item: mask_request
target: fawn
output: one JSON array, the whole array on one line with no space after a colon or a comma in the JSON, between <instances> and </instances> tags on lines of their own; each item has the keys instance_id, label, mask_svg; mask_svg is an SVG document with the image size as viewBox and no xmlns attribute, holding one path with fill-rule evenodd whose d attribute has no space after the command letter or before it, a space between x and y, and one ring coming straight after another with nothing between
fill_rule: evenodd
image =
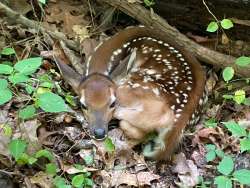
<instances>
[{"instance_id":1,"label":"fawn","mask_svg":"<svg viewBox=\"0 0 250 188\"><path fill-rule=\"evenodd\" d=\"M65 80L73 87L74 91L78 94L86 120L88 121L90 133L94 138L100 140L106 137L108 130L108 124L111 119L115 118L120 120L120 127L129 138L139 143L142 142L149 133L153 132L158 133L156 137L145 146L144 153L145 156L157 160L165 159L169 157L180 141L183 132L186 125L197 123L202 105L206 102L207 98L205 91L205 74L201 66L194 56L186 51L173 41L171 41L161 33L146 27L132 27L124 30L103 42L95 48L93 53L88 59L85 65L86 71L85 75L80 75L58 59L57 64Z\"/></svg>"}]
</instances>

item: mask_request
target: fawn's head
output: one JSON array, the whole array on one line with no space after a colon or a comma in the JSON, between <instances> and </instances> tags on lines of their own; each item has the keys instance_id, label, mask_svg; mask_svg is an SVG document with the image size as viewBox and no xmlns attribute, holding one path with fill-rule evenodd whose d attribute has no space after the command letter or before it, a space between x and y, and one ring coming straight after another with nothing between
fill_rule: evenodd
<instances>
[{"instance_id":1,"label":"fawn's head","mask_svg":"<svg viewBox=\"0 0 250 188\"><path fill-rule=\"evenodd\" d=\"M103 139L107 136L108 128L108 124L112 117L116 100L115 93L116 88L115 85L110 78L98 73L93 73L85 77L82 76L76 72L74 70L64 63L56 62L61 72L63 77L72 87L79 97L82 109L89 126L90 133L94 138L99 140Z\"/></svg>"}]
</instances>

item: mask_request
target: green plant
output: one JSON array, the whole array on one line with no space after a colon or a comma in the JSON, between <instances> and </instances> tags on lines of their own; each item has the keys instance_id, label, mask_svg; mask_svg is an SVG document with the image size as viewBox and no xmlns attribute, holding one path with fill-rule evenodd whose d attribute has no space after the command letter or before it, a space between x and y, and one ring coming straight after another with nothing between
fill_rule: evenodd
<instances>
[{"instance_id":1,"label":"green plant","mask_svg":"<svg viewBox=\"0 0 250 188\"><path fill-rule=\"evenodd\" d=\"M7 80L3 79L0 79L0 94L1 92L0 99L0 105L1 105L7 102L12 99L12 93L10 89L8 88L8 84Z\"/></svg>"},{"instance_id":2,"label":"green plant","mask_svg":"<svg viewBox=\"0 0 250 188\"><path fill-rule=\"evenodd\" d=\"M42 58L38 57L33 57L35 58L30 58L19 61L13 66L4 64L0 64L0 75L3 75L4 79L0 79L0 105L4 104L12 99L13 95L11 90L8 88L11 88L11 84L14 86L18 86L25 87L26 92L30 95L33 94L32 98L35 103L34 105L29 105L25 107L19 111L19 116L22 120L26 120L35 116L36 110L38 107L42 109L46 112L57 112L68 111L68 108L64 101L60 96L50 91L55 88L54 84L52 80L48 74L44 74L37 79L33 79L32 76L40 67L42 63ZM12 48L6 48L1 51L1 54L7 55L11 55L15 53ZM74 103L71 95L62 93L72 105ZM37 89L32 86L35 84ZM7 79L9 80L10 84L8 83Z\"/></svg>"},{"instance_id":3,"label":"green plant","mask_svg":"<svg viewBox=\"0 0 250 188\"><path fill-rule=\"evenodd\" d=\"M238 104L250 105L250 98L247 98L246 95L245 91L241 89L234 92L234 95L230 95L230 94L223 95L223 98L228 100L232 100L236 102ZM222 73L224 81L226 81L228 84L231 81L234 76L234 69L231 67L226 67L223 71L223 73ZM242 56L238 58L237 58L235 63L237 66L244 67L248 67L250 64L250 57ZM248 78L246 78L246 82L248 82Z\"/></svg>"},{"instance_id":4,"label":"green plant","mask_svg":"<svg viewBox=\"0 0 250 188\"><path fill-rule=\"evenodd\" d=\"M110 138L107 137L104 141L104 146L106 151L110 153L111 153L115 151L115 146Z\"/></svg>"},{"instance_id":5,"label":"green plant","mask_svg":"<svg viewBox=\"0 0 250 188\"><path fill-rule=\"evenodd\" d=\"M223 32L223 34L226 38L227 37L224 31L224 29L227 30L233 28L234 25L233 24L232 20L225 18L221 20L220 20L214 15L205 2L205 0L203 0L203 3L204 5L207 9L209 13L213 16L214 20L209 23L207 27L206 31L211 32L215 32L219 30L220 28ZM245 100L245 92L242 90L240 90L235 92L235 96L224 96L224 98L231 99L233 99L236 103L241 104L250 105L250 99ZM222 74L223 78L226 83L230 83L228 82L233 79L235 72L233 67L229 66L224 68ZM237 58L235 62L235 65L242 67L249 67L250 63L250 57L242 56L238 58ZM249 78L246 78L246 82L249 82Z\"/></svg>"},{"instance_id":6,"label":"green plant","mask_svg":"<svg viewBox=\"0 0 250 188\"><path fill-rule=\"evenodd\" d=\"M212 118L211 118L207 120L206 120L204 124L205 124L205 127L210 128L215 128L216 127L218 123L217 123L216 119Z\"/></svg>"},{"instance_id":7,"label":"green plant","mask_svg":"<svg viewBox=\"0 0 250 188\"><path fill-rule=\"evenodd\" d=\"M230 94L223 95L223 98L228 100L232 100L238 104L242 104L247 105L249 106L249 102L250 98L246 98L246 94L244 90L236 90L234 93L234 95L230 95Z\"/></svg>"},{"instance_id":8,"label":"green plant","mask_svg":"<svg viewBox=\"0 0 250 188\"><path fill-rule=\"evenodd\" d=\"M233 121L228 121L230 122L223 122L223 123L229 132L231 132L232 136L237 137L235 138L239 138L240 142L240 148L241 152L250 151L250 131L246 130L247 129L241 126L237 123Z\"/></svg>"},{"instance_id":9,"label":"green plant","mask_svg":"<svg viewBox=\"0 0 250 188\"><path fill-rule=\"evenodd\" d=\"M227 155L225 155L225 153L219 149L217 149L215 145L209 144L210 145L206 145L207 154L206 155L206 161L209 162L214 161L218 156L221 160L217 166L218 175L216 176L214 180L214 184L219 188L232 188L232 182L234 181L238 182L243 185L250 185L250 170L245 169L235 170L234 169L234 160L231 156ZM237 131L235 131L235 133L237 132L237 134L242 135L242 130L238 130L239 129L235 127L232 129L237 129Z\"/></svg>"},{"instance_id":10,"label":"green plant","mask_svg":"<svg viewBox=\"0 0 250 188\"><path fill-rule=\"evenodd\" d=\"M223 19L220 21L216 19L216 21L211 21L208 25L206 31L210 32L214 32L218 30L221 26L222 29L229 29L233 27L234 26L232 21L229 19Z\"/></svg>"},{"instance_id":11,"label":"green plant","mask_svg":"<svg viewBox=\"0 0 250 188\"><path fill-rule=\"evenodd\" d=\"M155 1L153 0L144 0L144 4L148 7L150 7L154 5L155 3Z\"/></svg>"},{"instance_id":12,"label":"green plant","mask_svg":"<svg viewBox=\"0 0 250 188\"><path fill-rule=\"evenodd\" d=\"M204 181L203 177L199 177L199 184L195 187L198 188L209 188L210 187L211 183L210 181Z\"/></svg>"},{"instance_id":13,"label":"green plant","mask_svg":"<svg viewBox=\"0 0 250 188\"><path fill-rule=\"evenodd\" d=\"M82 173L77 175L76 175L72 178L72 182L71 182L73 186L77 188L84 187L91 187L93 186L93 182L92 179L89 178L90 174L91 173Z\"/></svg>"},{"instance_id":14,"label":"green plant","mask_svg":"<svg viewBox=\"0 0 250 188\"><path fill-rule=\"evenodd\" d=\"M53 82L52 76L57 74L53 69L44 74L38 76L35 74L40 68L42 64L42 58L39 57L29 58L19 61L14 64L10 62L0 62L0 105L3 105L12 99L15 95L19 95L19 92L23 92L30 97L29 103L18 110L18 118L23 121L34 118L39 107L46 112L57 112L68 111L68 107L63 98L72 106L76 106L74 98L70 93L65 93L61 88L58 82ZM30 166L35 165L42 169L50 176L54 178L54 186L61 188L82 187L92 187L93 183L90 173L85 170L81 165L75 165L79 168L82 167L81 173L70 175L64 178L57 176L58 169L53 154L49 151L45 149L38 150L37 152L31 154L27 152L28 142L21 139L12 139L9 144L9 152L18 165L28 165ZM7 124L1 124L0 129L5 135L10 137L12 134L12 128ZM12 48L4 48L0 53L0 55L8 56L15 55L15 50ZM93 156L84 158L87 165L93 163ZM40 158L44 158L47 162L43 165L36 163ZM107 141L107 149L112 152L112 142Z\"/></svg>"},{"instance_id":15,"label":"green plant","mask_svg":"<svg viewBox=\"0 0 250 188\"><path fill-rule=\"evenodd\" d=\"M10 137L12 134L12 128L7 124L0 124L0 134L2 131L4 135Z\"/></svg>"}]
</instances>

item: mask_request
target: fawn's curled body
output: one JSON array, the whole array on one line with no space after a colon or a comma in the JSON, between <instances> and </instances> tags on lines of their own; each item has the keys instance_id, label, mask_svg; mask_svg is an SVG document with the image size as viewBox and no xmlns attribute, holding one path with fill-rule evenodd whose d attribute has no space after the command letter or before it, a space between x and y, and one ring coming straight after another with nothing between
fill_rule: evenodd
<instances>
[{"instance_id":1,"label":"fawn's curled body","mask_svg":"<svg viewBox=\"0 0 250 188\"><path fill-rule=\"evenodd\" d=\"M83 79L79 79L75 82L72 82L72 71L61 66L61 71L64 77L70 75L71 79L67 78L79 96L85 108L84 112L88 120L94 135L98 138L104 138L107 133L107 125L111 118L114 117L120 120L120 127L128 137L141 143L150 132L157 132L157 137L153 140L154 144L145 145L152 150L144 150L144 153L147 157L159 160L168 158L171 154L180 140L186 125L195 123L198 119L198 113L206 98L204 94L205 88L205 75L199 62L190 54L173 41L169 41L169 39L161 33L145 27L133 27L124 30L107 40L101 43L95 50L86 63L86 74Z\"/></svg>"}]
</instances>

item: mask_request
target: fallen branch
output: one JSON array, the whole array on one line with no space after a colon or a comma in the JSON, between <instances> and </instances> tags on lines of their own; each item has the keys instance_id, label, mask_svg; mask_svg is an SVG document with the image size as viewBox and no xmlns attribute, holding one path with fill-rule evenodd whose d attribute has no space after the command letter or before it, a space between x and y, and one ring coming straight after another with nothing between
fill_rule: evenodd
<instances>
[{"instance_id":1,"label":"fallen branch","mask_svg":"<svg viewBox=\"0 0 250 188\"><path fill-rule=\"evenodd\" d=\"M155 14L152 17L152 13L139 4L135 3L130 3L126 0L98 0L101 2L106 2L112 6L116 7L128 15L134 18L143 24L147 26L151 26L155 29L160 32L164 32L165 35L171 39L176 41L179 45L184 47L185 49L194 53L199 60L215 66L218 66L222 68L229 66L232 66L238 75L245 77L249 77L250 73L250 69L238 67L235 63L236 58L232 56L226 55L204 47L198 44L191 40L181 33L176 29L168 24L164 19L159 16Z\"/></svg>"},{"instance_id":2,"label":"fallen branch","mask_svg":"<svg viewBox=\"0 0 250 188\"><path fill-rule=\"evenodd\" d=\"M11 9L7 6L0 2L0 13L2 13L8 17L11 21L16 23L21 24L29 28L31 28L35 29L39 32L46 33L50 34L52 37L58 40L63 40L68 47L76 51L79 51L79 45L75 42L71 40L68 40L63 33L57 31L53 31L50 29L46 27L43 27L40 22L33 21L27 18L22 15Z\"/></svg>"}]
</instances>

